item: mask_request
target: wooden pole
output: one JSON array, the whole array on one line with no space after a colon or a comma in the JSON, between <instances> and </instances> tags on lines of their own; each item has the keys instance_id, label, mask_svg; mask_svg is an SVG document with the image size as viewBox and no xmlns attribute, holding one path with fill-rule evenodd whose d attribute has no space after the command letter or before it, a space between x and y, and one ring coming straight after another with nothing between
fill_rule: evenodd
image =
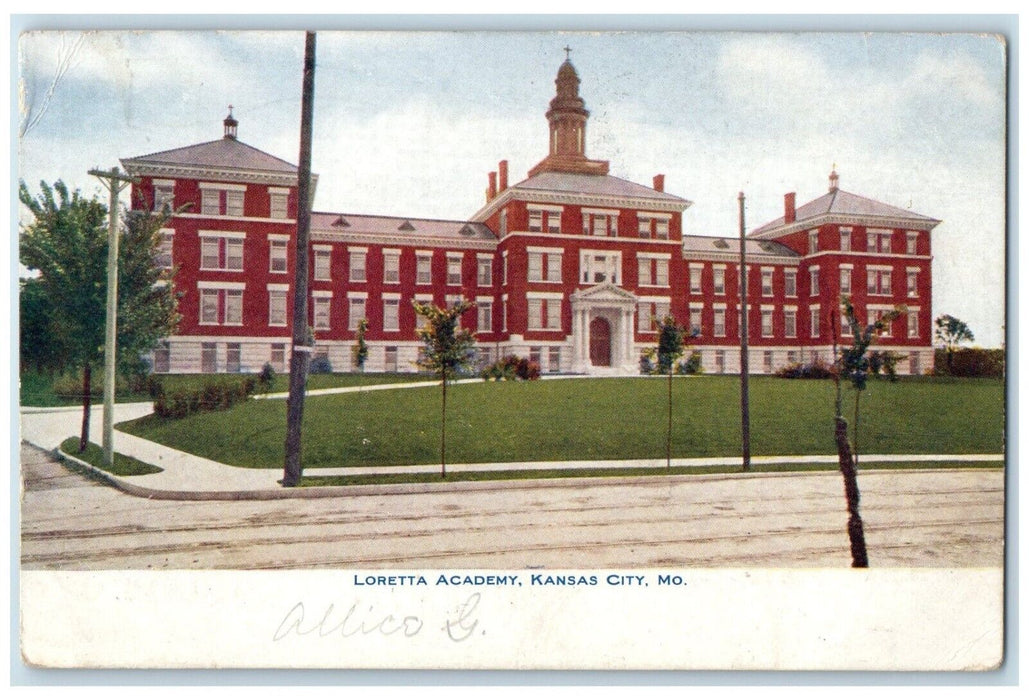
<instances>
[{"instance_id":1,"label":"wooden pole","mask_svg":"<svg viewBox=\"0 0 1029 700\"><path fill-rule=\"evenodd\" d=\"M740 344L741 414L742 452L742 471L749 471L751 458L750 449L749 385L748 299L745 242L745 195L741 191L738 198L739 204L740 285L741 322L740 327Z\"/></svg>"},{"instance_id":2,"label":"wooden pole","mask_svg":"<svg viewBox=\"0 0 1029 700\"><path fill-rule=\"evenodd\" d=\"M105 366L102 444L104 465L113 466L113 411L115 399L116 368L117 307L118 271L118 227L119 211L118 196L123 189L137 180L129 176L123 175L116 166L111 171L89 170L88 174L97 177L109 191L109 216L106 307L104 356Z\"/></svg>"},{"instance_id":3,"label":"wooden pole","mask_svg":"<svg viewBox=\"0 0 1029 700\"><path fill-rule=\"evenodd\" d=\"M308 273L308 253L311 212L311 159L313 128L313 107L316 39L314 32L306 32L302 95L302 105L298 183L298 202L292 344L285 449L284 475L281 484L286 487L298 486L302 476L301 447L301 432L306 380L312 348L309 344L307 319Z\"/></svg>"}]
</instances>

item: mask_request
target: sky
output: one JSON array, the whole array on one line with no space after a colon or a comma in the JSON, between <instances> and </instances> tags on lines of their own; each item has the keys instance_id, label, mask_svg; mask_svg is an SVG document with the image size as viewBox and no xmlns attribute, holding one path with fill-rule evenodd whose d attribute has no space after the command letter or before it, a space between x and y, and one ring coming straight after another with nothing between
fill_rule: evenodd
<instances>
[{"instance_id":1,"label":"sky","mask_svg":"<svg viewBox=\"0 0 1029 700\"><path fill-rule=\"evenodd\" d=\"M312 169L319 174L315 210L465 220L483 205L488 172L507 158L512 185L547 154L548 129L545 115L566 45L581 79L580 92L590 113L586 147L588 157L611 161L611 174L650 186L654 174L665 173L666 190L694 202L683 217L686 235L738 235L738 192L745 192L747 231L782 215L784 192L796 192L798 205L824 195L834 166L842 189L941 220L933 235L933 317L948 313L969 323L980 346L999 347L1004 341L1005 267L1005 43L992 35L921 33L606 32L318 32ZM86 194L107 195L86 170L118 165L120 159L217 139L231 103L241 141L293 163L298 162L301 82L304 41L302 32L47 32L23 34L18 45L22 118L37 118L18 142L18 176L37 191L39 180L62 180ZM70 57L67 70L45 101L61 57Z\"/></svg>"}]
</instances>

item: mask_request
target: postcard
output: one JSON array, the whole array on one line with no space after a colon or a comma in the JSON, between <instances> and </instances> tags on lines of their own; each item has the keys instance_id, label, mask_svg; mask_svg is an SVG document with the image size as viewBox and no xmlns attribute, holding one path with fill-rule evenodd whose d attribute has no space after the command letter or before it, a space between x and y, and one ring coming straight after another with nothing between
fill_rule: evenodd
<instances>
[{"instance_id":1,"label":"postcard","mask_svg":"<svg viewBox=\"0 0 1029 700\"><path fill-rule=\"evenodd\" d=\"M990 671L1004 663L1006 452L1005 422L1006 38L998 34L908 32L61 30L29 30L19 37L20 647L25 665L42 669L183 668Z\"/></svg>"}]
</instances>

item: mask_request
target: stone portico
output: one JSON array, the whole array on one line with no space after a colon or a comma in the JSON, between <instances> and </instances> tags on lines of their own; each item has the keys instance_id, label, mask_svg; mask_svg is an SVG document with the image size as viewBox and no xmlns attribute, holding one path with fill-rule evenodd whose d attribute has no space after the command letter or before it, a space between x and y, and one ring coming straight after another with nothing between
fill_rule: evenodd
<instances>
[{"instance_id":1,"label":"stone portico","mask_svg":"<svg viewBox=\"0 0 1029 700\"><path fill-rule=\"evenodd\" d=\"M609 282L576 291L571 296L573 352L572 371L577 373L594 374L621 374L638 372L638 363L633 351L635 314L637 301L636 295Z\"/></svg>"}]
</instances>

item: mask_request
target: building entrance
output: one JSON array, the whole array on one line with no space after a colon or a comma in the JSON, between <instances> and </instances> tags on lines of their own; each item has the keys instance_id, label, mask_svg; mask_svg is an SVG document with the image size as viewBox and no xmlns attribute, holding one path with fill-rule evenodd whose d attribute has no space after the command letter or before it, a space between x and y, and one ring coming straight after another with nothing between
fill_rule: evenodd
<instances>
[{"instance_id":1,"label":"building entrance","mask_svg":"<svg viewBox=\"0 0 1029 700\"><path fill-rule=\"evenodd\" d=\"M602 367L611 367L611 326L608 320L602 317L596 317L590 323L589 329L590 341L590 361L593 366Z\"/></svg>"}]
</instances>

